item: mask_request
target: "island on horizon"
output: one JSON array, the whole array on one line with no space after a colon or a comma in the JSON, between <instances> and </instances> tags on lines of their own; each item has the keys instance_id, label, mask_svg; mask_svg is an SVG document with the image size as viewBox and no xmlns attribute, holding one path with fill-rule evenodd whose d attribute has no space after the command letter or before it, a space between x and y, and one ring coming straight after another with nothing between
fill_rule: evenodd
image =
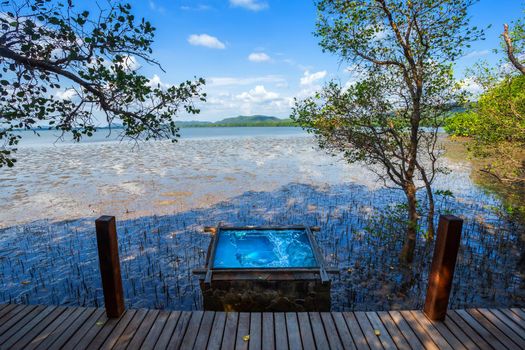
<instances>
[{"instance_id":1,"label":"island on horizon","mask_svg":"<svg viewBox=\"0 0 525 350\"><path fill-rule=\"evenodd\" d=\"M206 127L297 127L298 125L292 120L288 118L284 119L272 116L260 115L255 115L247 116L239 115L241 116L225 118L216 122L206 121L176 121L177 126L183 128Z\"/></svg>"}]
</instances>

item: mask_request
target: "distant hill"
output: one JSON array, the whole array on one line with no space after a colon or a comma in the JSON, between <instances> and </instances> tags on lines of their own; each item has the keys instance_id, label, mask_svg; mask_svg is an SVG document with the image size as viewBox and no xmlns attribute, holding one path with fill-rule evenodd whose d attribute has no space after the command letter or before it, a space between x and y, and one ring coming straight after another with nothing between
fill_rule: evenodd
<instances>
[{"instance_id":1,"label":"distant hill","mask_svg":"<svg viewBox=\"0 0 525 350\"><path fill-rule=\"evenodd\" d=\"M176 125L180 128L211 127L294 127L298 126L295 122L290 119L282 119L272 116L254 115L252 116L241 116L226 118L216 122L206 121L176 121ZM56 130L55 126L40 126L33 129L35 130ZM118 124L113 124L110 129L123 129L123 126ZM100 126L96 128L101 130L110 128L107 126ZM26 129L14 129L17 131L21 131Z\"/></svg>"},{"instance_id":2,"label":"distant hill","mask_svg":"<svg viewBox=\"0 0 525 350\"><path fill-rule=\"evenodd\" d=\"M239 127L262 126L298 126L290 119L282 119L275 117L271 116L257 115L251 116L241 116L226 118L216 122L196 121L180 121L176 122L178 126L183 128L194 127Z\"/></svg>"},{"instance_id":3,"label":"distant hill","mask_svg":"<svg viewBox=\"0 0 525 350\"><path fill-rule=\"evenodd\" d=\"M284 120L276 117L260 115L254 115L252 116L240 116L222 119L222 120L217 122L217 123L224 124L234 124L243 123L264 122L280 122Z\"/></svg>"}]
</instances>

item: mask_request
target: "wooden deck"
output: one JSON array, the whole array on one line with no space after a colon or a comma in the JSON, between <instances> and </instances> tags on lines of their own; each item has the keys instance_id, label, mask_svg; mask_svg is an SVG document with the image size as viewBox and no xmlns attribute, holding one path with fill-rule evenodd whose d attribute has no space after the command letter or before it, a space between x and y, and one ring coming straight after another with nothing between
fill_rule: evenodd
<instances>
[{"instance_id":1,"label":"wooden deck","mask_svg":"<svg viewBox=\"0 0 525 350\"><path fill-rule=\"evenodd\" d=\"M446 322L440 323L430 322L420 311L303 313L231 313L195 311L191 312L148 310L127 310L120 319L106 319L105 309L33 305L0 304L0 349L218 349L424 349L525 349L525 310L516 308L510 309L473 309L449 311Z\"/></svg>"}]
</instances>

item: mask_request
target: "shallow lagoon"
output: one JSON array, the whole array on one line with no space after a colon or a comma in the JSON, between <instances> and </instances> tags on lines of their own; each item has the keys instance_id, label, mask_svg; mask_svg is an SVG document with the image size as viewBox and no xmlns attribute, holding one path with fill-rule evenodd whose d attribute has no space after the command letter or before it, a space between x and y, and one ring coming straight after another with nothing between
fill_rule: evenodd
<instances>
[{"instance_id":1,"label":"shallow lagoon","mask_svg":"<svg viewBox=\"0 0 525 350\"><path fill-rule=\"evenodd\" d=\"M199 287L190 269L204 266L209 237L202 228L222 222L228 225L280 225L301 224L322 227L317 238L326 261L340 269L340 275L333 278L333 310L371 310L420 307L424 296L431 249L421 237L414 268L406 269L397 264L401 230L396 220L396 204L404 199L400 192L386 188L374 180L374 175L359 165L348 165L316 149L313 139L295 131L274 136L270 127L255 135L184 139L178 144L159 142L144 144L137 148L127 143L106 142L75 145L29 145L20 149L18 166L13 169L2 169L0 175L0 300L33 303L81 305L100 305L103 299L98 272L94 220L100 214L116 215L127 306L178 309L199 309L201 305ZM525 285L523 276L516 269L520 248L518 244L521 229L496 214L502 208L498 200L474 185L469 177L471 168L469 163L447 160L451 173L439 179L435 189L451 190L456 197L438 197L438 211L464 216L466 220L452 299L452 307L487 306L525 306Z\"/></svg>"}]
</instances>

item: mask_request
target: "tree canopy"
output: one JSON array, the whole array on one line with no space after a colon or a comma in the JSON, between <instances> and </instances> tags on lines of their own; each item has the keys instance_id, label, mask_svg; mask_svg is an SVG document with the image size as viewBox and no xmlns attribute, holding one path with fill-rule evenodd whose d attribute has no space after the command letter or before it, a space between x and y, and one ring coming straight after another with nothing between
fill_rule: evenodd
<instances>
[{"instance_id":1,"label":"tree canopy","mask_svg":"<svg viewBox=\"0 0 525 350\"><path fill-rule=\"evenodd\" d=\"M453 77L452 64L464 51L471 41L479 39L483 32L469 25L468 9L475 1L465 0L427 0L417 1L393 0L362 0L356 1L324 0L318 2L319 15L317 31L323 50L337 54L359 72L359 79L344 86L333 82L313 97L297 102L292 116L299 124L316 135L321 146L335 152L342 152L349 162L363 161L389 185L403 190L406 195L408 214L406 239L401 255L402 261L412 262L418 229L418 218L416 194L421 185L426 191L428 201L427 236L432 239L434 232L434 204L431 186L437 174L443 170L438 161L440 151L437 141L437 135L444 116L463 98Z\"/></svg>"},{"instance_id":2,"label":"tree canopy","mask_svg":"<svg viewBox=\"0 0 525 350\"><path fill-rule=\"evenodd\" d=\"M525 22L523 18L514 23L503 26L501 45L504 55L497 66L490 66L484 62L478 63L470 72L469 78L476 82L484 89L480 96L474 96L474 100L467 111L456 114L446 120L445 128L447 132L457 137L465 137L469 154L475 161L475 166L479 171L474 177L482 186L502 198L507 214L518 223L525 222L525 72L524 68L525 58ZM525 269L525 249L523 249L519 269Z\"/></svg>"},{"instance_id":3,"label":"tree canopy","mask_svg":"<svg viewBox=\"0 0 525 350\"><path fill-rule=\"evenodd\" d=\"M155 29L147 20L136 18L130 5L111 0L107 2L107 6L94 13L76 8L71 0L64 2L57 0L7 0L0 3L0 136L0 166L14 166L16 147L21 138L16 129L36 129L41 125L50 126L62 132L70 132L76 141L95 132L98 125L104 122L111 125L117 122L123 125L122 137L135 139L168 138L174 141L178 138L178 129L173 118L180 112L193 113L200 112L193 102L206 99L201 91L204 79L189 80L173 86L163 86L151 83L149 79L139 73L139 65L143 63L161 66L151 55Z\"/></svg>"},{"instance_id":4,"label":"tree canopy","mask_svg":"<svg viewBox=\"0 0 525 350\"><path fill-rule=\"evenodd\" d=\"M502 36L502 45L505 51L505 57L498 68L492 68L481 64L471 72L472 78L484 88L483 92L466 112L457 114L447 120L445 128L451 134L470 138L468 145L473 156L485 160L482 171L507 184L525 186L525 71L524 67L525 39L524 20L520 19L512 27L505 24Z\"/></svg>"}]
</instances>

